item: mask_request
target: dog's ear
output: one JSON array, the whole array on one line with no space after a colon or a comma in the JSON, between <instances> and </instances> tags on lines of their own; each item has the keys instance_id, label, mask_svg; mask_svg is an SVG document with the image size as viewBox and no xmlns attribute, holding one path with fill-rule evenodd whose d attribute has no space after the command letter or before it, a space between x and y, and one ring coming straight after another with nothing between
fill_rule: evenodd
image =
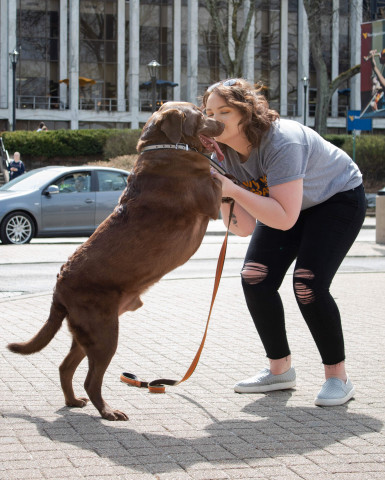
<instances>
[{"instance_id":1,"label":"dog's ear","mask_svg":"<svg viewBox=\"0 0 385 480\"><path fill-rule=\"evenodd\" d=\"M182 112L177 109L170 109L162 112L161 129L172 143L176 144L180 142L182 135L182 127L184 115Z\"/></svg>"},{"instance_id":2,"label":"dog's ear","mask_svg":"<svg viewBox=\"0 0 385 480\"><path fill-rule=\"evenodd\" d=\"M195 134L197 130L199 122L201 118L201 113L193 110L188 113L190 114L185 116L185 120L183 124L183 133L187 136L195 136Z\"/></svg>"},{"instance_id":3,"label":"dog's ear","mask_svg":"<svg viewBox=\"0 0 385 480\"><path fill-rule=\"evenodd\" d=\"M143 129L141 135L140 140L145 140L149 139L156 130L157 129L157 125L159 121L159 115L156 111L146 124Z\"/></svg>"}]
</instances>

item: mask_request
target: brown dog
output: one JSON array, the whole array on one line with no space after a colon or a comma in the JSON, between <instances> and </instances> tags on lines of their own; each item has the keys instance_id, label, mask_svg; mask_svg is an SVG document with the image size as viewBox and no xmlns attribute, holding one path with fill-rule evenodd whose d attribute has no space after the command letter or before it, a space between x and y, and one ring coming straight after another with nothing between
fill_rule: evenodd
<instances>
[{"instance_id":1,"label":"brown dog","mask_svg":"<svg viewBox=\"0 0 385 480\"><path fill-rule=\"evenodd\" d=\"M118 318L123 312L135 310L143 305L139 296L167 273L186 262L200 246L210 218L217 219L221 200L221 185L214 181L210 173L209 160L201 153L209 144L211 138L220 135L224 128L223 124L204 116L195 105L184 102L168 102L151 117L144 128L136 149L140 153L126 187L115 210L83 245L79 247L62 267L55 288L49 318L38 333L29 342L8 344L11 351L23 354L30 354L41 350L49 343L61 326L66 316L73 339L71 349L59 368L66 406L84 407L89 399L75 396L72 381L75 370L84 357L88 356L89 368L85 383L85 389L91 401L105 420L128 420L127 414L113 409L102 398L101 389L104 374L116 350L118 341Z\"/></svg>"}]
</instances>

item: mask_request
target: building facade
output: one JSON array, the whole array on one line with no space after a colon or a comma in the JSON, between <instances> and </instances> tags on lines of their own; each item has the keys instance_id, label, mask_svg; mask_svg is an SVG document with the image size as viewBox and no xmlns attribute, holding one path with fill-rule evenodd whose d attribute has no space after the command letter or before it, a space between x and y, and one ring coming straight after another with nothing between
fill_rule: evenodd
<instances>
[{"instance_id":1,"label":"building facade","mask_svg":"<svg viewBox=\"0 0 385 480\"><path fill-rule=\"evenodd\" d=\"M139 128L147 121L152 109L152 90L147 64L154 59L160 64L157 74L156 105L169 100L186 100L196 103L208 85L228 76L230 61L235 61L237 53L236 38L241 35L251 0L245 0L236 17L236 36L229 35L226 47L230 57L226 61L218 34L213 27L213 19L204 1L192 0L0 0L0 131L13 128L14 99L16 108L16 129L34 130L42 120L52 129L105 128ZM241 61L241 76L264 85L271 105L283 115L312 125L315 105L315 74L311 60L307 19L302 0L257 0ZM325 25L322 43L328 68L333 78L343 71L360 62L360 29L366 4L365 0L331 0L329 9L320 20ZM358 74L332 97L328 127L345 130L347 109L360 109L360 82ZM221 1L217 16L225 27L231 29L231 1ZM15 70L15 84L9 54L16 49L19 54ZM378 128L384 128L380 120L376 120ZM303 78L311 79L309 85Z\"/></svg>"}]
</instances>

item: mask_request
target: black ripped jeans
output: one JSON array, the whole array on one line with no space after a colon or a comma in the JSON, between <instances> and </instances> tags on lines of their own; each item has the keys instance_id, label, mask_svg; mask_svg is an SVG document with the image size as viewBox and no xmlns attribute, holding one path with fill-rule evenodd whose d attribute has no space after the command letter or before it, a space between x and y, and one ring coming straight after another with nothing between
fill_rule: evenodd
<instances>
[{"instance_id":1,"label":"black ripped jeans","mask_svg":"<svg viewBox=\"0 0 385 480\"><path fill-rule=\"evenodd\" d=\"M337 194L321 204L302 211L295 225L288 232L274 229L258 222L251 239L242 272L242 281L246 302L269 359L279 359L291 354L286 335L284 311L278 290L288 269L296 258L293 280L294 291L298 305L319 350L323 364L333 365L345 360L344 341L339 310L328 289L340 265L360 231L365 217L366 205L364 189L362 185L354 189Z\"/></svg>"}]
</instances>

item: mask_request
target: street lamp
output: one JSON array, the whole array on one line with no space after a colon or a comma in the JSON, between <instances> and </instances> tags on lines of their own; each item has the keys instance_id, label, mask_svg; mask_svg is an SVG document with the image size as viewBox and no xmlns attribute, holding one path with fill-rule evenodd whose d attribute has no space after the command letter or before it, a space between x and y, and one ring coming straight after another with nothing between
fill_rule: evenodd
<instances>
[{"instance_id":1,"label":"street lamp","mask_svg":"<svg viewBox=\"0 0 385 480\"><path fill-rule=\"evenodd\" d=\"M16 68L18 60L19 54L19 53L15 48L12 53L9 53L10 60L12 64L13 80L13 119L12 128L14 132L16 129Z\"/></svg>"},{"instance_id":2,"label":"street lamp","mask_svg":"<svg viewBox=\"0 0 385 480\"><path fill-rule=\"evenodd\" d=\"M160 65L156 60L152 60L147 66L151 78L152 86L152 112L153 114L156 110L156 91L157 73L160 66Z\"/></svg>"},{"instance_id":3,"label":"street lamp","mask_svg":"<svg viewBox=\"0 0 385 480\"><path fill-rule=\"evenodd\" d=\"M302 78L304 90L304 124L306 127L307 111L307 90L309 82L309 78L305 76Z\"/></svg>"}]
</instances>

